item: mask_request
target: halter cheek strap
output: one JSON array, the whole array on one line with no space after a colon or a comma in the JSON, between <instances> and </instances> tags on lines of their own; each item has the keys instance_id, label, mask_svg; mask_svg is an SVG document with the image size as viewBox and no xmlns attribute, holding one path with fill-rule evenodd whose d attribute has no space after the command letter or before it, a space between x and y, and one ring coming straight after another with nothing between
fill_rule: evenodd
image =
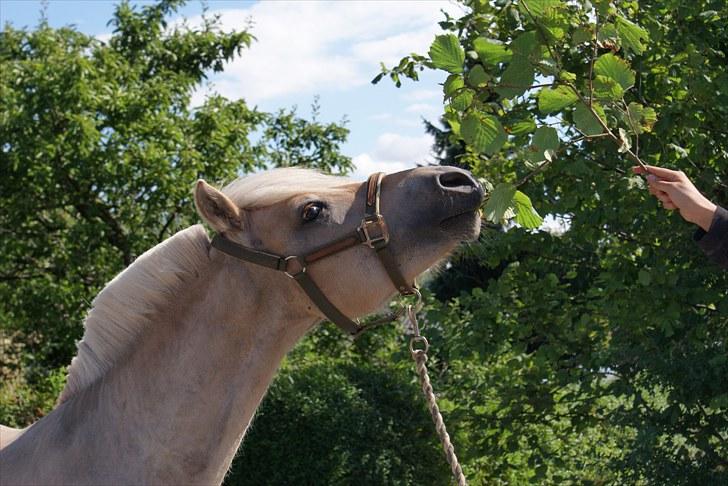
<instances>
[{"instance_id":1,"label":"halter cheek strap","mask_svg":"<svg viewBox=\"0 0 728 486\"><path fill-rule=\"evenodd\" d=\"M415 285L409 283L401 273L388 247L389 233L384 217L380 211L381 186L384 174L380 172L371 175L368 179L364 216L361 223L354 232L301 256L282 256L242 246L217 233L210 244L220 251L241 260L282 272L297 282L308 296L325 316L344 331L352 335L359 334L365 327L343 314L325 295L307 272L308 266L317 261L343 251L359 244L363 244L375 250L392 282L402 295L411 295L417 292Z\"/></svg>"}]
</instances>

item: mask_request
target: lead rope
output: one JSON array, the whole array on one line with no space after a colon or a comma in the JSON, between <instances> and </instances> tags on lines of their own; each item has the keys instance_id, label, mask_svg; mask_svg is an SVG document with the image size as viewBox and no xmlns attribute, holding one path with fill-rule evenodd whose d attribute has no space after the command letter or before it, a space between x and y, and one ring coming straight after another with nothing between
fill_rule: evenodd
<instances>
[{"instance_id":1,"label":"lead rope","mask_svg":"<svg viewBox=\"0 0 728 486\"><path fill-rule=\"evenodd\" d=\"M416 316L415 306L410 303L407 307L407 317L413 329L413 335L409 344L409 349L416 364L416 370L418 374L421 387L443 448L454 478L459 486L466 486L467 482L460 465L436 401L436 397L430 381L426 364L429 344L425 337L421 336ZM418 302L422 298L417 291Z\"/></svg>"}]
</instances>

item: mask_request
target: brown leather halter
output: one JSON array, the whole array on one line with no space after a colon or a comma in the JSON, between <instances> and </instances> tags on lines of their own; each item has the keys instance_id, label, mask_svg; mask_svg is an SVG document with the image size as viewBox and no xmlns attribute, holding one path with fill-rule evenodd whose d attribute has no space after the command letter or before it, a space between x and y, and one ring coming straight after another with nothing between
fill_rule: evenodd
<instances>
[{"instance_id":1,"label":"brown leather halter","mask_svg":"<svg viewBox=\"0 0 728 486\"><path fill-rule=\"evenodd\" d=\"M283 272L289 277L295 280L326 317L344 331L352 335L358 335L365 327L345 315L335 307L315 283L307 271L310 264L360 244L368 246L376 251L391 280L401 295L411 295L417 293L416 286L409 283L400 272L392 254L388 249L389 233L384 217L380 211L380 194L384 173L373 173L368 179L365 210L361 224L351 233L304 255L282 256L248 248L231 241L220 234L214 236L211 243L213 247L235 258Z\"/></svg>"}]
</instances>

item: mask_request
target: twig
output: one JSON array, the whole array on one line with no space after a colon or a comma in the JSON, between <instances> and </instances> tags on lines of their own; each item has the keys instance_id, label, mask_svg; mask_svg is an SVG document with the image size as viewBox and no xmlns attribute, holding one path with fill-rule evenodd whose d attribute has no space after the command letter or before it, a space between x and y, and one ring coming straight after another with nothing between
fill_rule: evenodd
<instances>
[{"instance_id":1,"label":"twig","mask_svg":"<svg viewBox=\"0 0 728 486\"><path fill-rule=\"evenodd\" d=\"M558 83L554 82L551 82L553 83L548 83L536 84L528 86L524 86L505 84L499 84L495 87L498 88L502 87L509 88L525 89L528 90L543 87L551 87Z\"/></svg>"},{"instance_id":2,"label":"twig","mask_svg":"<svg viewBox=\"0 0 728 486\"><path fill-rule=\"evenodd\" d=\"M593 94L593 73L594 63L597 56L598 50L599 17L597 12L595 16L595 28L594 37L592 40L592 55L590 60L589 77L589 100L588 106L591 110L592 106Z\"/></svg>"},{"instance_id":3,"label":"twig","mask_svg":"<svg viewBox=\"0 0 728 486\"><path fill-rule=\"evenodd\" d=\"M548 42L545 42L548 38L544 30L542 25L537 21L535 17L530 10L527 4L522 0L520 0L520 4L522 5L536 27L539 31L550 54L552 58L556 63L560 70L562 64L561 59L557 51L553 50Z\"/></svg>"},{"instance_id":4,"label":"twig","mask_svg":"<svg viewBox=\"0 0 728 486\"><path fill-rule=\"evenodd\" d=\"M612 131L601 118L593 107L589 105L577 88L571 83L565 83L577 96L580 101L584 104L595 118L606 133L608 137L614 141L617 146L621 148L623 145L622 140L612 132ZM642 168L646 169L646 164L633 152L629 148L625 148L624 152L630 160L639 164Z\"/></svg>"},{"instance_id":5,"label":"twig","mask_svg":"<svg viewBox=\"0 0 728 486\"><path fill-rule=\"evenodd\" d=\"M589 100L585 100L583 96L573 84L568 82L563 84L567 86L576 94L578 98L589 110L606 132L608 137L612 139L618 147L622 148L623 144L620 138L613 133L594 109L591 102L593 95L593 87L591 83L593 71L593 58L590 64L590 93ZM520 3L530 18L545 40L548 39L543 28L532 13L524 1L520 0ZM625 153L627 157L641 166L642 168L646 169L646 164L640 159L638 155L633 152L628 148L625 148ZM548 42L544 42L551 56L557 64L557 67L560 69L562 65L560 57L557 51L553 50ZM593 45L596 51L596 41ZM597 57L594 53L592 58Z\"/></svg>"},{"instance_id":6,"label":"twig","mask_svg":"<svg viewBox=\"0 0 728 486\"><path fill-rule=\"evenodd\" d=\"M540 165L538 167L527 174L519 181L515 185L518 189L536 175L544 171L552 162L553 158L550 160L546 160Z\"/></svg>"}]
</instances>

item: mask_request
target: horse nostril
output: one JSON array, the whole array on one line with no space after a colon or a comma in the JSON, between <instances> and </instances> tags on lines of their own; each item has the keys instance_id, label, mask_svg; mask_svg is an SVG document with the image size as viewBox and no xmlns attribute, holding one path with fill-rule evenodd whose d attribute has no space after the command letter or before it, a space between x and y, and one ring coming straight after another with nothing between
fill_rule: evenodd
<instances>
[{"instance_id":1,"label":"horse nostril","mask_svg":"<svg viewBox=\"0 0 728 486\"><path fill-rule=\"evenodd\" d=\"M459 171L452 171L441 174L439 174L437 178L439 184L442 188L465 192L470 192L475 189L479 189L479 184L467 173Z\"/></svg>"}]
</instances>

